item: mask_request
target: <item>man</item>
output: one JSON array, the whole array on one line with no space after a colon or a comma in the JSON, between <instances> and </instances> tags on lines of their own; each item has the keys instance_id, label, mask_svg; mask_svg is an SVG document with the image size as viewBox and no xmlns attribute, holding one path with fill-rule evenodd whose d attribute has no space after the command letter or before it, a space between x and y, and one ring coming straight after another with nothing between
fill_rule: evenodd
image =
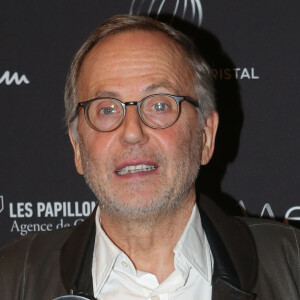
<instances>
[{"instance_id":1,"label":"man","mask_svg":"<svg viewBox=\"0 0 300 300\"><path fill-rule=\"evenodd\" d=\"M146 17L130 16L115 16L96 29L75 56L66 85L66 118L74 151L77 171L83 175L99 201L99 206L85 222L74 228L43 234L37 234L4 247L0 253L0 299L50 299L67 294L82 295L90 299L204 299L299 299L300 269L298 244L299 232L290 227L267 221L237 219L227 216L206 197L196 195L195 182L200 166L208 163L213 154L215 137L218 124L218 115L215 109L212 81L208 65L197 53L189 39L167 26Z\"/></svg>"}]
</instances>

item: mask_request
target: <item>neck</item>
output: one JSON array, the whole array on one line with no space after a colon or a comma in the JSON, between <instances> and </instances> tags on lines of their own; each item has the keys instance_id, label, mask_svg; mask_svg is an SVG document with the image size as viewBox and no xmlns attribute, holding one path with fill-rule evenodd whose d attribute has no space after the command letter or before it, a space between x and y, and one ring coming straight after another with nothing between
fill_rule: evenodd
<instances>
[{"instance_id":1,"label":"neck","mask_svg":"<svg viewBox=\"0 0 300 300\"><path fill-rule=\"evenodd\" d=\"M112 217L106 214L104 210L101 210L101 224L103 229L112 241L131 259L134 264L136 269L154 274L161 283L174 269L174 249L184 230L192 212L196 200L195 189L188 191L181 203L177 208L170 211L163 215L151 216L152 222L147 222L147 226L143 226L142 222L142 218L134 218L129 221L122 218Z\"/></svg>"}]
</instances>

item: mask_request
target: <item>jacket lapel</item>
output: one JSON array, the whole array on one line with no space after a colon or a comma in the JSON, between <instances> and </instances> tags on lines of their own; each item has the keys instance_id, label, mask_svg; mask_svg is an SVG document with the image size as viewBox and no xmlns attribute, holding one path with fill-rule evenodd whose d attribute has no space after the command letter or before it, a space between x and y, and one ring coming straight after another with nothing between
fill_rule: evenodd
<instances>
[{"instance_id":1,"label":"jacket lapel","mask_svg":"<svg viewBox=\"0 0 300 300\"><path fill-rule=\"evenodd\" d=\"M68 294L72 294L81 295L93 299L92 273L91 272L96 229L95 228L95 217L97 205L91 216L90 216L83 222L79 225L75 227L72 233L62 248L60 256L60 267L62 282Z\"/></svg>"},{"instance_id":2,"label":"jacket lapel","mask_svg":"<svg viewBox=\"0 0 300 300\"><path fill-rule=\"evenodd\" d=\"M255 243L249 228L240 220L231 216L226 215L221 209L214 204L212 200L201 194L199 205L202 223L204 229L213 255L214 261L213 290L213 300L222 300L233 299L248 300L257 298L250 292L253 288L257 279L257 268L258 262Z\"/></svg>"},{"instance_id":3,"label":"jacket lapel","mask_svg":"<svg viewBox=\"0 0 300 300\"><path fill-rule=\"evenodd\" d=\"M212 296L212 300L254 300L256 297L256 295L241 290L235 286L231 285L229 282L221 278L220 278L214 283L213 287Z\"/></svg>"}]
</instances>

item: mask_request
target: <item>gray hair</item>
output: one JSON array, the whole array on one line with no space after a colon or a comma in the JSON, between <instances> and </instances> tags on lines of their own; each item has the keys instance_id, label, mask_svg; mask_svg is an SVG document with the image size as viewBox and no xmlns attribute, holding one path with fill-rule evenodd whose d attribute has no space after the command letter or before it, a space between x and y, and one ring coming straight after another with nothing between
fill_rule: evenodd
<instances>
[{"instance_id":1,"label":"gray hair","mask_svg":"<svg viewBox=\"0 0 300 300\"><path fill-rule=\"evenodd\" d=\"M203 126L206 119L215 108L215 103L214 86L211 69L203 57L199 55L193 42L187 36L165 24L148 17L143 16L125 15L117 15L107 20L99 27L94 30L75 55L67 78L65 89L65 119L67 127L72 129L76 137L77 129L76 131L77 123L76 117L77 101L77 82L84 59L90 50L106 38L115 34L127 31L132 31L137 30L159 32L164 34L178 45L194 77L194 91L200 105L200 119Z\"/></svg>"}]
</instances>

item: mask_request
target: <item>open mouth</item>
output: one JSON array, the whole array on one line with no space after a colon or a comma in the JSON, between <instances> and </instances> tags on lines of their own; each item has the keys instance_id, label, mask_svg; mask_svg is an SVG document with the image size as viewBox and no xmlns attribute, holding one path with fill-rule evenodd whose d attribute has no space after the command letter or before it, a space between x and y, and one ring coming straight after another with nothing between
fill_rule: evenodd
<instances>
[{"instance_id":1,"label":"open mouth","mask_svg":"<svg viewBox=\"0 0 300 300\"><path fill-rule=\"evenodd\" d=\"M121 169L116 171L116 172L118 175L122 175L131 174L139 172L148 172L156 169L158 167L153 165L149 165L139 164L141 165L127 166Z\"/></svg>"}]
</instances>

